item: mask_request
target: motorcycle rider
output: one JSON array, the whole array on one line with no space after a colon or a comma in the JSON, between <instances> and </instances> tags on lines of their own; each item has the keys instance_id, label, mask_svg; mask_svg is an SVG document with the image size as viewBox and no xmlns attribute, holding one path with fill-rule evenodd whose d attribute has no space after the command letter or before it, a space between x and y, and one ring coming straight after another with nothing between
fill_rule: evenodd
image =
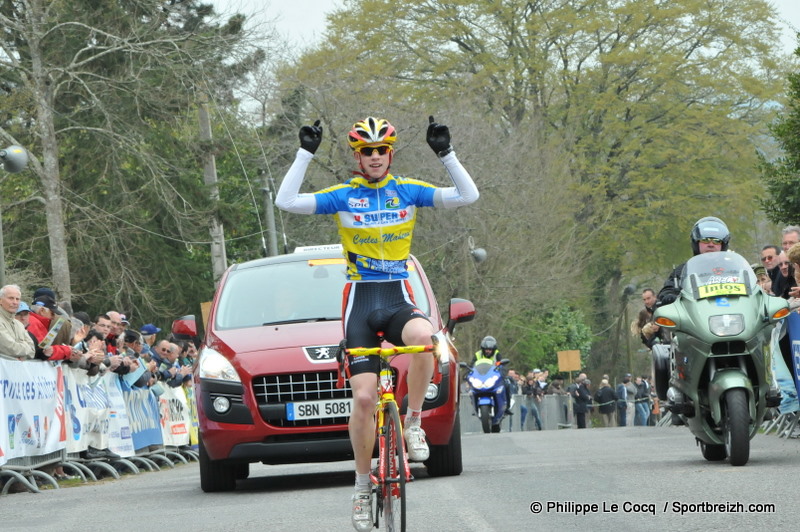
<instances>
[{"instance_id":1,"label":"motorcycle rider","mask_svg":"<svg viewBox=\"0 0 800 532\"><path fill-rule=\"evenodd\" d=\"M502 359L499 354L498 344L495 338L491 336L485 336L481 342L479 350L474 353L473 366L482 359L488 359L494 362L498 362Z\"/></svg>"},{"instance_id":2,"label":"motorcycle rider","mask_svg":"<svg viewBox=\"0 0 800 532\"><path fill-rule=\"evenodd\" d=\"M474 354L473 366L479 363L483 360L488 360L494 363L500 362L502 359L499 352L497 340L492 336L485 336L481 342L479 350ZM506 400L506 412L510 414L511 394L511 386L507 375L508 371L504 366L500 366L500 371L503 377Z\"/></svg>"},{"instance_id":3,"label":"motorcycle rider","mask_svg":"<svg viewBox=\"0 0 800 532\"><path fill-rule=\"evenodd\" d=\"M690 237L693 255L697 255L710 252L727 251L731 236L727 226L723 221L715 217L704 217L697 221L691 230ZM685 262L674 269L657 296L656 307L672 303L676 300L681 290L681 279L686 264Z\"/></svg>"},{"instance_id":4,"label":"motorcycle rider","mask_svg":"<svg viewBox=\"0 0 800 532\"><path fill-rule=\"evenodd\" d=\"M721 251L728 251L731 235L726 224L717 217L703 217L695 223L690 234L693 255ZM686 262L674 269L658 294L656 307L666 305L674 302L680 293L681 278L685 268ZM682 402L683 398L681 393L673 387L669 387L667 394L668 400L673 404ZM776 388L771 387L767 394L769 402L776 401L780 394Z\"/></svg>"}]
</instances>

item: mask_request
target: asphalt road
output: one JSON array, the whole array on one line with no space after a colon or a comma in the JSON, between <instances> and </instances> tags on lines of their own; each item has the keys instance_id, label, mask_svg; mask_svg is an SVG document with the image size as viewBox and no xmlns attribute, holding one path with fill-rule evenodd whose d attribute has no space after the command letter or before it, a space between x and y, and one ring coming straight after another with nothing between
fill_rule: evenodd
<instances>
[{"instance_id":1,"label":"asphalt road","mask_svg":"<svg viewBox=\"0 0 800 532\"><path fill-rule=\"evenodd\" d=\"M657 529L700 530L794 529L800 521L800 507L795 500L796 476L800 462L800 440L758 435L751 443L751 460L744 468L704 461L688 430L682 427L598 429L489 434L465 434L463 440L465 471L460 477L428 478L423 468L414 468L415 481L408 486L409 531L613 530L617 532ZM235 493L205 494L200 489L197 463L167 469L35 494L21 493L0 497L3 530L66 531L107 528L117 531L167 530L174 531L276 531L349 530L349 499L353 480L350 462L280 466L252 465L250 478L239 483Z\"/></svg>"}]
</instances>

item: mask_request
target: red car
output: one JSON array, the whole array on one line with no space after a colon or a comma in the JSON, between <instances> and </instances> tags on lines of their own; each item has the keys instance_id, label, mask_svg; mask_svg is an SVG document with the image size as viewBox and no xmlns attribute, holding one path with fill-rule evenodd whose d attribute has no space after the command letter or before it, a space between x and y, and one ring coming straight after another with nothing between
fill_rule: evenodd
<instances>
[{"instance_id":1,"label":"red car","mask_svg":"<svg viewBox=\"0 0 800 532\"><path fill-rule=\"evenodd\" d=\"M199 420L199 445L201 488L207 492L235 490L236 480L249 476L249 463L279 464L353 459L347 428L352 396L349 386L338 389L336 354L342 336L341 307L345 265L340 246L320 246L285 255L256 260L231 266L222 277L210 310L204 343L200 350L194 375L195 395ZM459 475L462 470L461 445L458 411L458 354L450 341L450 357L441 365L441 383L430 383L423 408L423 424L431 451L425 464L431 476ZM410 257L408 267L417 305L430 316L435 327L451 331L455 324L471 320L476 313L473 304L467 300L451 299L447 324L443 322L433 293L419 261ZM396 392L402 413L405 409L407 356L399 356L391 363L397 369Z\"/></svg>"}]
</instances>

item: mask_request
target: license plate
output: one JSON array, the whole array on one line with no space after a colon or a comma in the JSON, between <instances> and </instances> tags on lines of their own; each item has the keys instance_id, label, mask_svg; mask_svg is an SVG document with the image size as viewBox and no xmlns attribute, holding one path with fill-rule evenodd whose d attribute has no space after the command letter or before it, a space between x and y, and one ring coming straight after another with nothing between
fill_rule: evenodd
<instances>
[{"instance_id":1,"label":"license plate","mask_svg":"<svg viewBox=\"0 0 800 532\"><path fill-rule=\"evenodd\" d=\"M292 421L299 420L316 419L342 417L349 417L352 410L352 399L349 398L345 399L338 399L314 401L292 402L286 404L286 419Z\"/></svg>"}]
</instances>

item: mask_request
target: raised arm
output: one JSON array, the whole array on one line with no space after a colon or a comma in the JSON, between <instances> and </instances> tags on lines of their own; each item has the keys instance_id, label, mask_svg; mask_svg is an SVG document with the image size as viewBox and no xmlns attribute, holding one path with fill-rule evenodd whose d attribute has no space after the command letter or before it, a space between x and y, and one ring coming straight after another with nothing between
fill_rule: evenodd
<instances>
[{"instance_id":1,"label":"raised arm","mask_svg":"<svg viewBox=\"0 0 800 532\"><path fill-rule=\"evenodd\" d=\"M443 163L455 186L436 189L434 196L434 203L435 207L453 208L474 203L479 197L479 193L474 181L458 159L450 143L451 139L449 129L446 125L436 123L433 116L429 116L429 124L426 137L427 142Z\"/></svg>"},{"instance_id":2,"label":"raised arm","mask_svg":"<svg viewBox=\"0 0 800 532\"><path fill-rule=\"evenodd\" d=\"M323 129L320 125L320 121L316 120L313 126L301 126L299 136L301 146L296 155L295 160L285 176L278 191L275 202L276 206L285 211L303 214L314 214L316 210L316 199L313 194L299 193L307 168L321 142Z\"/></svg>"}]
</instances>

